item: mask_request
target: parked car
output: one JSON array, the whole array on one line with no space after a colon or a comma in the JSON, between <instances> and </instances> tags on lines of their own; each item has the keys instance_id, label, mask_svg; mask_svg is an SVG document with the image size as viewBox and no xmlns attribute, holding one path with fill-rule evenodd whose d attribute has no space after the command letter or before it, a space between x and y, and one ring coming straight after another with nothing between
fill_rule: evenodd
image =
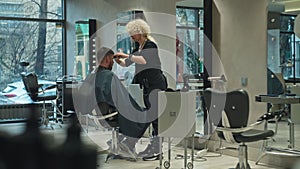
<instances>
[{"instance_id":1,"label":"parked car","mask_svg":"<svg viewBox=\"0 0 300 169\"><path fill-rule=\"evenodd\" d=\"M20 81L22 80L11 83L9 83L6 88L2 91L0 93L0 104L20 104L33 103L33 102L27 93L27 92L22 81ZM38 80L39 85L40 84L43 84L42 87L44 89L48 87L56 84L56 82L44 80ZM47 90L44 92L56 92L56 88L52 88L54 89Z\"/></svg>"}]
</instances>

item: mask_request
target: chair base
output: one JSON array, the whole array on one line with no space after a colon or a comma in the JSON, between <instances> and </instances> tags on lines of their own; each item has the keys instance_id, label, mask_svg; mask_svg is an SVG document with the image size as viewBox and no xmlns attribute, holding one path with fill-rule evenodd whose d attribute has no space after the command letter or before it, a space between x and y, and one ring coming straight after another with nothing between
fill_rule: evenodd
<instances>
[{"instance_id":1,"label":"chair base","mask_svg":"<svg viewBox=\"0 0 300 169\"><path fill-rule=\"evenodd\" d=\"M58 125L61 129L62 127L62 125L58 123L58 122L55 118L55 122L52 121L48 118L50 117L42 117L41 120L41 125L44 125L46 129L48 127L50 127L53 131L54 129L55 128L52 126Z\"/></svg>"},{"instance_id":2,"label":"chair base","mask_svg":"<svg viewBox=\"0 0 300 169\"><path fill-rule=\"evenodd\" d=\"M237 164L236 169L251 169L251 168L248 162L248 156L247 149L247 145L243 144L241 144L238 149L239 151L238 158L239 156L239 163Z\"/></svg>"},{"instance_id":3,"label":"chair base","mask_svg":"<svg viewBox=\"0 0 300 169\"><path fill-rule=\"evenodd\" d=\"M60 124L58 124L58 118L56 116L56 112L54 107L54 110L55 111L49 111L47 110L45 101L43 101L42 115L41 120L41 125L44 125L47 129L48 125L53 131L54 129L53 125L58 125L61 129L62 127L62 125ZM53 115L53 119L54 117L55 122L51 121L50 122L49 115L50 114L51 114L50 116ZM55 107L57 105L53 105L53 102L52 101L52 106Z\"/></svg>"},{"instance_id":4,"label":"chair base","mask_svg":"<svg viewBox=\"0 0 300 169\"><path fill-rule=\"evenodd\" d=\"M218 150L220 153L221 155L222 150L230 149L231 150L238 150L238 156L239 160L238 163L234 169L251 169L250 164L249 166L248 160L247 145L243 144L245 143L240 144L238 148L232 147L223 147L221 146L222 144L220 139L220 148L219 146Z\"/></svg>"}]
</instances>

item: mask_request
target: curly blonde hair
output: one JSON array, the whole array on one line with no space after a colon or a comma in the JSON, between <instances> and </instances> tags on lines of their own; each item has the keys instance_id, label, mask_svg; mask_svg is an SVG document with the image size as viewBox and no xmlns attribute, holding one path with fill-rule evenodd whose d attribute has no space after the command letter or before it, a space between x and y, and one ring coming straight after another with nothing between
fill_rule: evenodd
<instances>
[{"instance_id":1,"label":"curly blonde hair","mask_svg":"<svg viewBox=\"0 0 300 169\"><path fill-rule=\"evenodd\" d=\"M137 34L141 34L147 38L148 39L154 41L154 40L150 35L150 31L151 33L150 27L147 22L142 19L137 19L133 20L128 23L127 22L126 29L130 36Z\"/></svg>"}]
</instances>

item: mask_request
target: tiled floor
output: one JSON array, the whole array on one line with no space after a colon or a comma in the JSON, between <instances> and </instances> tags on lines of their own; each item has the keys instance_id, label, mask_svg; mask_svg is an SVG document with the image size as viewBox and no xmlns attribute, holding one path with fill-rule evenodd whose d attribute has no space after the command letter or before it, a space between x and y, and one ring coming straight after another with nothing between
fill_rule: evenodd
<instances>
[{"instance_id":1,"label":"tiled floor","mask_svg":"<svg viewBox=\"0 0 300 169\"><path fill-rule=\"evenodd\" d=\"M234 168L237 163L238 158L224 155L220 156L220 155L216 153L209 152L201 158L194 157L193 168L200 169L217 169ZM109 160L109 162L105 164L106 154L103 154L103 151L99 151L98 160L99 168L104 169L116 169L114 168L130 169L134 168L139 169L143 169L156 168L160 166L159 161L142 161L142 159L139 159L135 162L124 160L115 159ZM100 129L96 129L90 126L88 133L82 131L82 137L84 141L88 144L92 144L96 145L100 149L107 149L106 141L110 138L111 134L109 131L104 131ZM64 124L63 129L58 126L54 126L54 130L47 128L41 127L41 131L51 138L55 144L59 144L63 142L66 136L66 131L65 131L67 124ZM184 154L184 149L179 146L172 146L171 151L170 163L171 167L169 168L184 168L184 159L175 159L175 156ZM24 129L24 123L14 123L10 124L0 124L0 130L7 132L14 135L22 133ZM147 144L149 138L142 138L137 145L137 151L143 150ZM254 169L267 169L276 168L275 166L261 165L256 165L250 161L250 166ZM165 156L162 162L164 162L168 159L166 150L165 152ZM186 162L192 162L189 158ZM165 143L163 147L168 147ZM161 168L164 168L163 163ZM190 153L190 150L187 151Z\"/></svg>"},{"instance_id":2,"label":"tiled floor","mask_svg":"<svg viewBox=\"0 0 300 169\"><path fill-rule=\"evenodd\" d=\"M218 169L235 168L238 159L235 157L228 156L224 155L220 156L219 154L213 153L208 153L202 158L195 158L193 165L195 169ZM100 165L98 168L105 169L113 169L122 167L124 169L130 169L134 168L139 169L149 169L153 168L154 169L160 166L158 161L143 161L140 159L136 162L132 162L124 160L111 160L107 163L102 162L106 156L104 155L99 155L99 159ZM175 159L176 154L182 154L183 151L182 148L177 148L172 150L172 154L170 162L170 168L179 169L184 168L184 159ZM250 166L254 169L275 169L277 168L273 166L259 165L255 165L253 161L252 163L250 160ZM192 161L188 159L188 163ZM164 168L163 164L162 163L162 168ZM167 160L163 160L164 163Z\"/></svg>"}]
</instances>

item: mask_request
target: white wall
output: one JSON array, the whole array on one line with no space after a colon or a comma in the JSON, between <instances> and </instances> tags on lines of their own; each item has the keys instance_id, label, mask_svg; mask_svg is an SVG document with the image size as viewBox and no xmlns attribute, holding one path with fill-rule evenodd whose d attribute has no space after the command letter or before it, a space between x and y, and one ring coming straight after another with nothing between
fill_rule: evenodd
<instances>
[{"instance_id":1,"label":"white wall","mask_svg":"<svg viewBox=\"0 0 300 169\"><path fill-rule=\"evenodd\" d=\"M79 20L88 19L96 19L98 23L98 28L97 35L99 42L99 46L116 47L116 23L117 13L132 10L143 10L147 20L152 29L153 35L157 42L159 47L163 70L169 74L175 79L176 69L175 43L176 33L176 17L175 19L176 0L163 0L165 1L157 0L124 0L120 1L116 0L89 0L88 2L80 0L74 0L70 1L67 1L67 26L66 24L67 32L67 74L73 74L75 41L75 22ZM171 84L176 84L172 82L168 82Z\"/></svg>"}]
</instances>

